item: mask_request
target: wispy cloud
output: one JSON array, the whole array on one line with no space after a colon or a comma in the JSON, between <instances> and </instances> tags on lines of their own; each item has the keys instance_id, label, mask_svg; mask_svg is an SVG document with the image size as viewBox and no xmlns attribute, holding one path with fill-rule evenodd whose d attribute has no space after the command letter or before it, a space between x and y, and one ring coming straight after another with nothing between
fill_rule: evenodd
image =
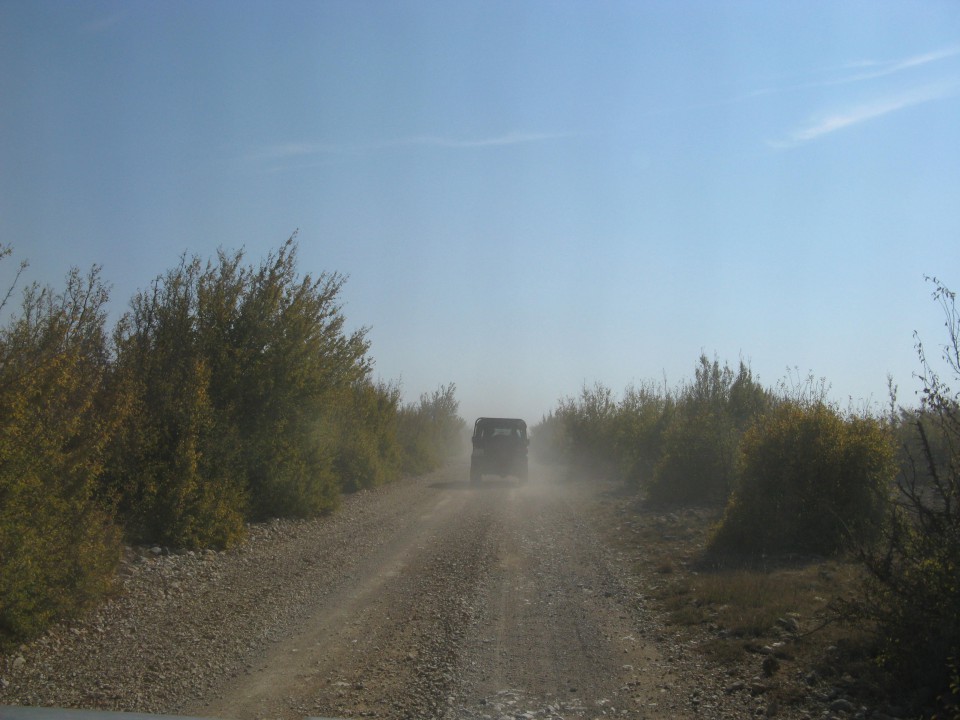
<instances>
[{"instance_id":1,"label":"wispy cloud","mask_svg":"<svg viewBox=\"0 0 960 720\"><path fill-rule=\"evenodd\" d=\"M509 146L542 142L570 137L572 133L525 133L516 132L476 138L464 138L424 135L367 143L287 143L271 146L258 153L258 157L276 160L322 156L367 154L380 151L409 147L423 147L445 149L468 149Z\"/></svg>"},{"instance_id":2,"label":"wispy cloud","mask_svg":"<svg viewBox=\"0 0 960 720\"><path fill-rule=\"evenodd\" d=\"M409 145L415 145L445 148L468 148L491 147L533 143L570 137L570 133L509 133L504 135L473 139L457 139L434 136L428 136L412 137L398 142L398 144Z\"/></svg>"},{"instance_id":3,"label":"wispy cloud","mask_svg":"<svg viewBox=\"0 0 960 720\"><path fill-rule=\"evenodd\" d=\"M937 61L960 55L960 46L952 47L921 54L897 61L877 62L865 61L856 65L867 70L866 71L832 81L828 81L822 84L838 84L873 79L892 75L907 70L918 68Z\"/></svg>"},{"instance_id":4,"label":"wispy cloud","mask_svg":"<svg viewBox=\"0 0 960 720\"><path fill-rule=\"evenodd\" d=\"M872 103L858 105L841 112L826 114L817 118L787 135L784 139L767 143L776 148L788 148L817 139L840 130L914 106L954 95L957 89L956 85L932 85L914 91L882 99Z\"/></svg>"},{"instance_id":5,"label":"wispy cloud","mask_svg":"<svg viewBox=\"0 0 960 720\"><path fill-rule=\"evenodd\" d=\"M124 12L119 12L82 23L79 27L79 33L86 35L94 35L102 33L110 29L116 25L124 18Z\"/></svg>"},{"instance_id":6,"label":"wispy cloud","mask_svg":"<svg viewBox=\"0 0 960 720\"><path fill-rule=\"evenodd\" d=\"M917 69L938 61L960 56L960 46L951 47L912 56L904 59L889 61L864 60L825 70L819 74L828 75L819 79L762 88L747 93L738 99L744 99L799 90L845 85L892 76L905 71Z\"/></svg>"},{"instance_id":7,"label":"wispy cloud","mask_svg":"<svg viewBox=\"0 0 960 720\"><path fill-rule=\"evenodd\" d=\"M769 146L780 149L793 147L810 142L844 129L914 106L955 95L959 86L957 80L919 84L923 81L909 73L948 59L960 56L960 44L891 61L862 60L824 71L820 78L757 90L739 99L803 90L858 84L904 74L903 81L912 83L913 87L905 90L893 91L888 89L873 100L856 104L850 103L844 109L822 113L778 140L768 141Z\"/></svg>"}]
</instances>

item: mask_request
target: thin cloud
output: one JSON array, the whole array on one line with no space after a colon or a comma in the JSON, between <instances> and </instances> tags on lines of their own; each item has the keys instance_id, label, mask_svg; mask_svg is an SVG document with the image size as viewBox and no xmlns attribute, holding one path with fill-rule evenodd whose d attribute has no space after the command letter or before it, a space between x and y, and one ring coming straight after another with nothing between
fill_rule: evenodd
<instances>
[{"instance_id":1,"label":"thin cloud","mask_svg":"<svg viewBox=\"0 0 960 720\"><path fill-rule=\"evenodd\" d=\"M774 148L787 148L815 140L832 133L911 107L928 102L945 98L955 94L956 86L931 86L910 93L855 107L846 111L823 116L789 134L785 139L768 143Z\"/></svg>"},{"instance_id":2,"label":"thin cloud","mask_svg":"<svg viewBox=\"0 0 960 720\"><path fill-rule=\"evenodd\" d=\"M826 72L830 74L839 71L845 72L855 70L854 74L843 74L839 76L790 84L782 86L774 86L758 89L745 94L737 99L742 100L768 95L800 90L824 87L830 87L867 81L895 75L904 71L916 69L923 66L960 55L960 45L920 54L899 60L889 61L877 61L867 60L855 62Z\"/></svg>"},{"instance_id":3,"label":"thin cloud","mask_svg":"<svg viewBox=\"0 0 960 720\"><path fill-rule=\"evenodd\" d=\"M454 139L430 136L414 137L399 141L394 145L415 145L446 148L471 148L504 146L539 142L569 137L568 133L510 133L505 135L476 139Z\"/></svg>"},{"instance_id":4,"label":"thin cloud","mask_svg":"<svg viewBox=\"0 0 960 720\"><path fill-rule=\"evenodd\" d=\"M918 55L898 61L891 61L880 63L864 63L863 67L869 68L874 67L875 69L845 77L822 81L815 85L824 86L844 84L890 76L906 70L911 70L941 60L960 55L960 47L954 47Z\"/></svg>"},{"instance_id":5,"label":"thin cloud","mask_svg":"<svg viewBox=\"0 0 960 720\"><path fill-rule=\"evenodd\" d=\"M273 159L273 160L323 155L343 154L356 151L356 148L351 148L345 145L309 143L285 143L268 147L255 155L256 158Z\"/></svg>"},{"instance_id":6,"label":"thin cloud","mask_svg":"<svg viewBox=\"0 0 960 720\"><path fill-rule=\"evenodd\" d=\"M955 56L960 54L960 46L954 46L952 47L915 56L899 62L894 63L892 70L895 71L915 67L943 59Z\"/></svg>"},{"instance_id":7,"label":"thin cloud","mask_svg":"<svg viewBox=\"0 0 960 720\"><path fill-rule=\"evenodd\" d=\"M79 30L81 34L90 35L95 35L105 32L120 23L126 13L120 12L98 18L84 23L79 26Z\"/></svg>"},{"instance_id":8,"label":"thin cloud","mask_svg":"<svg viewBox=\"0 0 960 720\"><path fill-rule=\"evenodd\" d=\"M478 138L455 138L440 136L414 136L372 143L350 144L318 143L288 143L272 146L259 153L258 157L276 160L332 155L355 155L406 147L423 147L457 149L465 149L508 146L541 142L569 137L571 133L508 133L503 135Z\"/></svg>"}]
</instances>

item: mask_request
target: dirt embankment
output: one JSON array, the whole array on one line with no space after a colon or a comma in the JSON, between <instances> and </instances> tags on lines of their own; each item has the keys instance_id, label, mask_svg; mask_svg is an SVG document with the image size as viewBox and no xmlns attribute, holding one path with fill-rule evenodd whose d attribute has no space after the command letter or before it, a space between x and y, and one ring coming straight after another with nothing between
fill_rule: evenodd
<instances>
[{"instance_id":1,"label":"dirt embankment","mask_svg":"<svg viewBox=\"0 0 960 720\"><path fill-rule=\"evenodd\" d=\"M458 464L436 473L352 496L335 516L308 522L277 522L254 528L246 546L226 553L132 556L125 566L124 592L82 623L60 628L0 659L0 704L27 704L240 718L300 718L308 716L404 718L441 718L752 717L765 711L761 698L729 691L730 679L677 639L645 605L644 580L600 540L593 510L601 485L557 479L547 469L532 469L529 483L488 478L478 485L468 484L466 465Z\"/></svg>"}]
</instances>

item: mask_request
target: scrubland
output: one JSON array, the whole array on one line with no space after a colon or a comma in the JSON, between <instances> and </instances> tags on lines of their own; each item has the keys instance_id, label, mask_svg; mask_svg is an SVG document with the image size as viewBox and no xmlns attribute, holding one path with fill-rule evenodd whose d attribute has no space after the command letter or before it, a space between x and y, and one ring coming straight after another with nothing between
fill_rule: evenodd
<instances>
[{"instance_id":1,"label":"scrubland","mask_svg":"<svg viewBox=\"0 0 960 720\"><path fill-rule=\"evenodd\" d=\"M844 409L829 400L827 382L810 378L766 388L759 385L744 362L735 369L701 355L691 380L673 389L650 384L627 388L619 398L602 384L584 388L579 396L566 398L533 429L536 450L542 459L622 484L629 501L617 540L641 553L638 568L662 578L655 598L676 626L698 631L697 643L706 657L735 665L746 653L764 653L770 674L787 658L810 680L834 676L869 707L885 707L898 716L957 717L960 712L960 417L957 394L948 384L960 380L960 324L953 292L931 279L949 334L938 363L932 363L918 338L918 375L923 385L919 407L901 408L892 386L890 407L882 411ZM786 703L810 691L802 683L780 689Z\"/></svg>"},{"instance_id":2,"label":"scrubland","mask_svg":"<svg viewBox=\"0 0 960 720\"><path fill-rule=\"evenodd\" d=\"M0 330L0 648L13 649L58 622L78 617L122 589L117 576L124 546L218 550L241 546L251 524L278 518L317 518L336 509L343 496L437 467L462 447L463 425L452 384L405 405L397 384L374 380L365 331L348 332L338 299L345 279L336 273L300 274L293 238L257 264L227 250L208 260L187 256L130 300L129 309L113 327L107 327L109 292L97 269L69 272L62 290L29 284L15 304L15 281L0 304L10 319ZM883 411L843 409L828 399L826 382L810 378L763 388L742 361L736 369L702 355L690 380L673 388L644 383L618 395L598 384L562 401L533 428L534 451L541 460L575 476L614 484L622 489L609 540L636 554L638 575L656 578L650 598L708 661L732 667L761 657L760 674L779 678L766 709L799 702L819 682L893 716L960 717L960 396L949 386L960 381L960 322L953 292L931 280L948 332L939 358L929 358L918 339L919 406L901 408L891 387L891 406Z\"/></svg>"},{"instance_id":3,"label":"scrubland","mask_svg":"<svg viewBox=\"0 0 960 720\"><path fill-rule=\"evenodd\" d=\"M461 424L453 385L444 386L412 403L402 403L399 385L374 380L365 331L347 332L339 297L345 278L335 273L301 274L297 267L297 241L293 238L258 263L248 264L242 252L221 251L210 260L186 256L134 297L115 327L107 327L109 291L97 268L70 271L63 289L28 284L16 303L23 263L0 308L10 319L0 330L0 646L9 647L34 636L56 621L76 616L114 592L123 544L193 549L225 549L243 541L249 522L278 518L313 517L335 510L343 494L437 467L460 443ZM0 247L0 260L11 262L11 249Z\"/></svg>"}]
</instances>

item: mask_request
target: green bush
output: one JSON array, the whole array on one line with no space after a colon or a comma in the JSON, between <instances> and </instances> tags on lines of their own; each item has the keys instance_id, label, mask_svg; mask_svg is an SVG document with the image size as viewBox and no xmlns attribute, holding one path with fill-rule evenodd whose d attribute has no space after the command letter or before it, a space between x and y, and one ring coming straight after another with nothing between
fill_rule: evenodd
<instances>
[{"instance_id":1,"label":"green bush","mask_svg":"<svg viewBox=\"0 0 960 720\"><path fill-rule=\"evenodd\" d=\"M579 397L561 399L556 410L547 415L531 430L532 444L538 456L554 462L561 462L575 472L592 477L615 477L621 469L621 453L617 443L630 441L618 428L620 413L619 406L613 399L611 390L598 382L592 387L583 386Z\"/></svg>"},{"instance_id":2,"label":"green bush","mask_svg":"<svg viewBox=\"0 0 960 720\"><path fill-rule=\"evenodd\" d=\"M569 438L568 448L570 452L569 463L579 471L601 477L614 475L619 463L615 452L616 436L614 428L618 410L610 389L597 382L592 388L584 387L577 401L568 400L561 404L559 412L565 417L566 431Z\"/></svg>"},{"instance_id":3,"label":"green bush","mask_svg":"<svg viewBox=\"0 0 960 720\"><path fill-rule=\"evenodd\" d=\"M661 393L651 385L627 388L619 405L615 422L615 451L621 469L620 476L628 485L637 488L647 485L652 481L656 466L663 454L664 435L674 416L675 404L673 396L668 392Z\"/></svg>"},{"instance_id":4,"label":"green bush","mask_svg":"<svg viewBox=\"0 0 960 720\"><path fill-rule=\"evenodd\" d=\"M347 335L344 329L345 321L338 299L345 279L337 274L297 275L295 243L293 237L276 253L271 255L256 269L247 269L232 324L228 325L231 339L227 346L233 349L223 375L213 377L219 412L242 440L240 463L246 474L253 520L278 516L311 516L335 508L341 487L335 469L341 425L351 403L351 387L368 377L371 366L364 329Z\"/></svg>"},{"instance_id":5,"label":"green bush","mask_svg":"<svg viewBox=\"0 0 960 720\"><path fill-rule=\"evenodd\" d=\"M530 451L540 462L555 464L563 462L565 455L563 446L565 439L565 429L562 416L555 411L551 411L542 417L540 421L530 429Z\"/></svg>"},{"instance_id":6,"label":"green bush","mask_svg":"<svg viewBox=\"0 0 960 720\"><path fill-rule=\"evenodd\" d=\"M647 499L654 503L679 504L724 504L727 500L735 484L738 447L742 433L769 405L769 394L756 383L749 368L741 362L737 374L727 365L721 366L716 358L711 362L705 355L701 355L695 374L694 382L682 389L661 437L660 455L647 488Z\"/></svg>"},{"instance_id":7,"label":"green bush","mask_svg":"<svg viewBox=\"0 0 960 720\"><path fill-rule=\"evenodd\" d=\"M696 368L694 381L674 391L649 384L628 387L620 401L615 401L610 390L601 384L583 388L578 398L566 398L532 430L533 445L538 457L564 463L579 473L620 479L634 488L644 489L652 503L723 503L728 497L735 474L736 447L741 433L770 404L770 394L755 381L749 368L741 362L737 372L702 355Z\"/></svg>"},{"instance_id":8,"label":"green bush","mask_svg":"<svg viewBox=\"0 0 960 720\"><path fill-rule=\"evenodd\" d=\"M20 314L0 331L0 644L22 640L42 630L51 621L78 613L110 590L120 551L119 534L111 521L109 508L97 493L97 479L103 464L105 446L123 418L123 401L110 395L108 355L104 328L107 294L95 268L86 278L71 270L64 293L32 286L25 292Z\"/></svg>"},{"instance_id":9,"label":"green bush","mask_svg":"<svg viewBox=\"0 0 960 720\"><path fill-rule=\"evenodd\" d=\"M461 451L464 422L458 415L458 403L455 398L455 385L451 384L439 388L431 394L422 394L417 404L409 403L399 409L397 435L401 451L401 465L404 472L414 474L427 472L437 467L450 457Z\"/></svg>"},{"instance_id":10,"label":"green bush","mask_svg":"<svg viewBox=\"0 0 960 720\"><path fill-rule=\"evenodd\" d=\"M71 271L63 294L33 286L25 293L21 313L0 331L0 644L30 636L54 620L81 610L107 592L120 554L121 526L128 541L184 547L226 547L243 538L246 520L317 515L337 506L341 492L371 487L395 478L402 468L430 469L454 451L463 429L452 384L402 409L398 387L372 381L365 330L348 333L338 299L344 280L338 274L298 275L295 237L257 266L244 266L243 254L222 252L211 262L187 257L135 296L108 343L105 328L106 292L95 269L86 277ZM3 310L13 289L0 302Z\"/></svg>"},{"instance_id":11,"label":"green bush","mask_svg":"<svg viewBox=\"0 0 960 720\"><path fill-rule=\"evenodd\" d=\"M375 384L365 380L355 384L351 391L351 401L340 423L340 438L337 456L334 466L342 491L351 492L380 485L396 477L400 472L402 461L402 451L398 435L400 392L397 386L381 383Z\"/></svg>"},{"instance_id":12,"label":"green bush","mask_svg":"<svg viewBox=\"0 0 960 720\"><path fill-rule=\"evenodd\" d=\"M805 407L785 401L750 429L741 440L741 462L739 482L710 546L713 552L833 555L849 547L850 540L867 541L879 531L893 475L893 451L888 433L879 421L866 417L842 417L833 407L820 403Z\"/></svg>"},{"instance_id":13,"label":"green bush","mask_svg":"<svg viewBox=\"0 0 960 720\"><path fill-rule=\"evenodd\" d=\"M948 336L941 356L943 371L936 370L918 341L923 387L921 408L901 414L900 435L912 431L913 437L903 450L906 459L882 538L875 545L862 547L860 556L869 578L854 601L840 605L845 618L858 620L876 629L880 663L890 674L888 685L919 704L920 687L941 694L941 717L956 717L957 678L957 661L960 656L960 465L960 393L951 389L943 378L944 372L956 382L960 379L960 316L955 305L955 294L934 279L934 297L944 311Z\"/></svg>"},{"instance_id":14,"label":"green bush","mask_svg":"<svg viewBox=\"0 0 960 720\"><path fill-rule=\"evenodd\" d=\"M731 420L725 413L703 408L698 411L686 407L678 410L665 429L661 441L662 451L660 459L654 469L652 480L647 489L647 501L656 504L723 504L728 498L734 483L738 434Z\"/></svg>"},{"instance_id":15,"label":"green bush","mask_svg":"<svg viewBox=\"0 0 960 720\"><path fill-rule=\"evenodd\" d=\"M355 415L363 410L353 389L369 383L370 364L364 330L347 335L338 299L344 280L338 274L298 275L294 237L256 266L244 266L242 253L220 252L215 262L183 257L179 266L156 280L150 291L138 294L117 332L118 365L137 397L134 417L118 443L106 483L117 495L127 531L134 539L180 546L226 546L242 537L245 521L278 517L309 517L333 509L339 501L342 472L351 477L343 484L380 482L385 475L377 448L344 427L359 428Z\"/></svg>"},{"instance_id":16,"label":"green bush","mask_svg":"<svg viewBox=\"0 0 960 720\"><path fill-rule=\"evenodd\" d=\"M132 412L111 449L111 462L101 482L115 497L128 538L135 542L156 543L180 547L225 547L243 536L246 499L242 479L235 474L236 466L215 450L223 447L219 433L221 428L211 397L211 367L201 342L197 318L198 288L202 271L198 260L186 261L155 282L150 292L138 293L116 333L118 381L130 389L133 399Z\"/></svg>"}]
</instances>

